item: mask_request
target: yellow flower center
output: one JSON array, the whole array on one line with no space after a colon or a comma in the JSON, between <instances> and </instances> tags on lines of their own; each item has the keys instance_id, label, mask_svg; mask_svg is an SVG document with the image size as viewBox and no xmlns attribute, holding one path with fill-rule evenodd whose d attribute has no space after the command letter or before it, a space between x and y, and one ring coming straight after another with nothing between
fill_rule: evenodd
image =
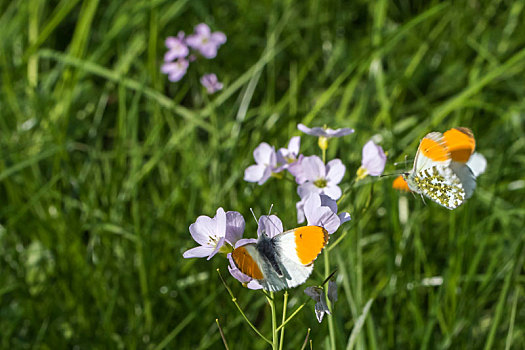
<instances>
[{"instance_id":1,"label":"yellow flower center","mask_svg":"<svg viewBox=\"0 0 525 350\"><path fill-rule=\"evenodd\" d=\"M361 166L357 171L357 180L361 180L365 178L368 174L368 170L364 168Z\"/></svg>"},{"instance_id":2,"label":"yellow flower center","mask_svg":"<svg viewBox=\"0 0 525 350\"><path fill-rule=\"evenodd\" d=\"M318 139L318 146L319 146L321 150L325 151L327 149L328 145L328 138L323 136L320 136Z\"/></svg>"},{"instance_id":3,"label":"yellow flower center","mask_svg":"<svg viewBox=\"0 0 525 350\"><path fill-rule=\"evenodd\" d=\"M323 178L321 178L314 181L314 185L319 188L323 188L326 187L327 183L327 180Z\"/></svg>"}]
</instances>

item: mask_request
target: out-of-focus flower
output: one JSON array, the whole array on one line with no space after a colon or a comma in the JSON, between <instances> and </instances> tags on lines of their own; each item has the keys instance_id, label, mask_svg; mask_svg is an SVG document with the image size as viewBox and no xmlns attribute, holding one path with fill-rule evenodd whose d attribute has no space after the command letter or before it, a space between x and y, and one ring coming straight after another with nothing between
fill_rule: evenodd
<instances>
[{"instance_id":1,"label":"out-of-focus flower","mask_svg":"<svg viewBox=\"0 0 525 350\"><path fill-rule=\"evenodd\" d=\"M405 180L402 175L399 175L393 182L392 187L397 190L403 191L410 192L410 189L406 181Z\"/></svg>"},{"instance_id":2,"label":"out-of-focus flower","mask_svg":"<svg viewBox=\"0 0 525 350\"><path fill-rule=\"evenodd\" d=\"M338 185L341 181L345 173L345 167L340 159L336 159L332 160L325 165L318 156L304 157L301 163L301 170L296 180L300 185L298 191L305 195L309 192L314 193L325 194L335 200L340 199L342 192Z\"/></svg>"},{"instance_id":3,"label":"out-of-focus flower","mask_svg":"<svg viewBox=\"0 0 525 350\"><path fill-rule=\"evenodd\" d=\"M215 217L211 218L203 215L198 217L194 224L190 225L189 230L192 237L200 246L188 250L183 253L183 258L208 257L209 261L215 254L221 251L225 253L230 250L229 246L225 246L225 242L232 246L242 237L245 225L244 219L240 213L232 211L226 213L222 208L218 208Z\"/></svg>"},{"instance_id":4,"label":"out-of-focus flower","mask_svg":"<svg viewBox=\"0 0 525 350\"><path fill-rule=\"evenodd\" d=\"M327 230L330 235L336 232L340 225L352 219L348 212L343 212L337 215L337 210L338 210L336 201L326 195L314 193L309 193L304 199L296 205L298 212L298 222L301 224L306 216L307 224L310 225L321 226ZM303 202L303 208L298 204Z\"/></svg>"},{"instance_id":5,"label":"out-of-focus flower","mask_svg":"<svg viewBox=\"0 0 525 350\"><path fill-rule=\"evenodd\" d=\"M164 62L171 62L176 59L186 57L189 53L189 49L184 40L184 36L185 36L184 32L180 31L176 37L169 36L165 41L166 48L170 49L166 53L164 57Z\"/></svg>"},{"instance_id":6,"label":"out-of-focus flower","mask_svg":"<svg viewBox=\"0 0 525 350\"><path fill-rule=\"evenodd\" d=\"M219 82L217 77L216 74L212 73L210 74L206 74L201 77L200 81L202 85L206 88L208 94L212 94L220 90L222 90L223 86L224 85L220 82Z\"/></svg>"},{"instance_id":7,"label":"out-of-focus flower","mask_svg":"<svg viewBox=\"0 0 525 350\"><path fill-rule=\"evenodd\" d=\"M377 145L370 139L364 146L362 150L362 163L360 167L357 172L357 179L363 179L368 175L375 176L379 176L383 173L387 158L381 146Z\"/></svg>"},{"instance_id":8,"label":"out-of-focus flower","mask_svg":"<svg viewBox=\"0 0 525 350\"><path fill-rule=\"evenodd\" d=\"M258 236L265 235L271 238L278 234L283 232L283 228L282 221L275 215L262 215L259 219L257 232ZM249 289L261 289L262 287L259 282L246 275L239 270L236 266L231 257L231 254L228 254L228 259L230 263L228 269L231 275L242 283ZM236 242L235 247L236 248L252 243L256 243L258 241L255 239L241 239Z\"/></svg>"},{"instance_id":9,"label":"out-of-focus flower","mask_svg":"<svg viewBox=\"0 0 525 350\"><path fill-rule=\"evenodd\" d=\"M336 302L338 298L337 291L337 286L335 281L331 280L330 280L328 284L327 295L332 304Z\"/></svg>"},{"instance_id":10,"label":"out-of-focus flower","mask_svg":"<svg viewBox=\"0 0 525 350\"><path fill-rule=\"evenodd\" d=\"M175 62L164 63L161 68L161 71L166 74L168 74L168 79L173 82L177 82L186 74L189 63L186 59L182 58L178 58Z\"/></svg>"},{"instance_id":11,"label":"out-of-focus flower","mask_svg":"<svg viewBox=\"0 0 525 350\"><path fill-rule=\"evenodd\" d=\"M299 154L300 142L300 136L296 136L291 138L288 144L288 148L280 148L277 152L277 162L279 165L278 170L288 170L293 176L297 176L299 171L301 170L300 163L303 157L303 156Z\"/></svg>"},{"instance_id":12,"label":"out-of-focus flower","mask_svg":"<svg viewBox=\"0 0 525 350\"><path fill-rule=\"evenodd\" d=\"M212 33L208 25L204 23L196 25L194 34L189 35L186 40L186 43L192 48L199 51L204 57L210 59L216 57L217 53L219 47L226 42L226 35L221 32L214 32Z\"/></svg>"},{"instance_id":13,"label":"out-of-focus flower","mask_svg":"<svg viewBox=\"0 0 525 350\"><path fill-rule=\"evenodd\" d=\"M326 127L317 127L309 128L301 123L296 126L299 130L309 135L320 137L332 138L333 137L339 137L351 134L354 132L354 129L348 128L333 129Z\"/></svg>"},{"instance_id":14,"label":"out-of-focus flower","mask_svg":"<svg viewBox=\"0 0 525 350\"><path fill-rule=\"evenodd\" d=\"M316 302L315 307L315 311L316 317L319 323L321 323L323 318L325 314L330 314L328 306L326 302L326 298L322 288L316 286L312 287L307 287L304 292Z\"/></svg>"},{"instance_id":15,"label":"out-of-focus flower","mask_svg":"<svg viewBox=\"0 0 525 350\"><path fill-rule=\"evenodd\" d=\"M260 185L267 181L273 172L277 172L276 165L277 167L277 162L275 148L264 142L263 142L254 150L253 154L256 164L250 166L246 168L244 176L244 180L248 182L256 182Z\"/></svg>"}]
</instances>

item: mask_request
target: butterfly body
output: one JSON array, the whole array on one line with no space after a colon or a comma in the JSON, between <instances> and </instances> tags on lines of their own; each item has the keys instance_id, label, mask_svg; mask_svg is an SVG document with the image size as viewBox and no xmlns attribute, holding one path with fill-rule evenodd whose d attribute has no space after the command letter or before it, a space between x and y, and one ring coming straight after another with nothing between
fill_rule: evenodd
<instances>
[{"instance_id":1,"label":"butterfly body","mask_svg":"<svg viewBox=\"0 0 525 350\"><path fill-rule=\"evenodd\" d=\"M469 160L475 149L475 141L472 132L466 128L453 128L442 134L438 132L432 132L426 135L420 142L412 170L403 176L406 183L400 181L394 182L394 188L403 189L405 184L410 191L422 194L437 203L449 209L454 209L461 205L465 200L471 197L476 186L476 178L468 164Z\"/></svg>"},{"instance_id":2,"label":"butterfly body","mask_svg":"<svg viewBox=\"0 0 525 350\"><path fill-rule=\"evenodd\" d=\"M305 282L313 270L313 263L328 241L328 233L324 228L317 226L305 226L280 233L271 238L262 233L256 243L250 243L236 248L232 253L232 259L238 269L246 275L258 281L266 291L276 291L295 287Z\"/></svg>"}]
</instances>

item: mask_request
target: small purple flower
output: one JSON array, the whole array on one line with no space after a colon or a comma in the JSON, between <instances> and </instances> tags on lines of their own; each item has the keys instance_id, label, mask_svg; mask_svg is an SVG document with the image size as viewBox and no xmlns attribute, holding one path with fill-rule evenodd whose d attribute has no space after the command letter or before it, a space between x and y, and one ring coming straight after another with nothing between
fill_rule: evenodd
<instances>
[{"instance_id":1,"label":"small purple flower","mask_svg":"<svg viewBox=\"0 0 525 350\"><path fill-rule=\"evenodd\" d=\"M337 213L338 210L336 201L325 195L321 195L314 193L309 193L296 204L298 218L298 222L302 223L306 217L307 225L312 225L324 227L328 232L329 234L333 234L339 228L341 224L351 220L350 214L346 212Z\"/></svg>"},{"instance_id":2,"label":"small purple flower","mask_svg":"<svg viewBox=\"0 0 525 350\"><path fill-rule=\"evenodd\" d=\"M177 37L173 37L171 36L166 39L165 42L166 47L169 49L166 53L164 57L164 62L171 62L176 59L186 57L189 53L189 49L184 40L184 36L185 36L184 32L180 31Z\"/></svg>"},{"instance_id":3,"label":"small purple flower","mask_svg":"<svg viewBox=\"0 0 525 350\"><path fill-rule=\"evenodd\" d=\"M295 136L290 139L288 146L288 148L280 148L277 152L277 163L280 164L278 170L288 170L295 178L301 170L300 163L303 157L303 156L299 154L300 142L300 136Z\"/></svg>"},{"instance_id":4,"label":"small purple flower","mask_svg":"<svg viewBox=\"0 0 525 350\"><path fill-rule=\"evenodd\" d=\"M301 163L301 173L296 177L296 181L300 184L298 191L304 194L310 192L329 195L328 196L335 200L339 199L343 193L338 185L341 181L345 173L345 167L340 159L336 159L332 160L325 165L318 156L304 157Z\"/></svg>"},{"instance_id":5,"label":"small purple flower","mask_svg":"<svg viewBox=\"0 0 525 350\"><path fill-rule=\"evenodd\" d=\"M200 246L188 250L183 253L183 258L208 257L209 261L215 254L225 249L222 249L226 242L233 246L241 238L244 231L245 223L244 219L240 213L233 211L225 212L222 208L218 208L215 217L211 218L203 215L198 217L194 224L190 225L189 230L192 237Z\"/></svg>"},{"instance_id":6,"label":"small purple flower","mask_svg":"<svg viewBox=\"0 0 525 350\"><path fill-rule=\"evenodd\" d=\"M339 137L351 134L354 132L354 129L348 128L337 129L333 129L325 127L319 127L309 128L301 123L296 126L299 130L309 135L320 137L332 138L333 137Z\"/></svg>"},{"instance_id":7,"label":"small purple flower","mask_svg":"<svg viewBox=\"0 0 525 350\"><path fill-rule=\"evenodd\" d=\"M262 215L259 219L257 232L258 236L265 235L271 238L278 234L283 232L283 228L282 221L275 215L265 216L267 215ZM233 261L230 254L227 255L230 265L227 267L231 275L245 285L248 289L261 289L262 287L259 282L246 275L239 270ZM236 248L243 246L247 244L252 244L258 241L255 239L241 239L236 242L235 247Z\"/></svg>"},{"instance_id":8,"label":"small purple flower","mask_svg":"<svg viewBox=\"0 0 525 350\"><path fill-rule=\"evenodd\" d=\"M358 178L361 179L368 175L375 176L379 176L383 173L385 166L387 158L381 146L377 145L370 139L364 146L362 150L362 164L358 171Z\"/></svg>"},{"instance_id":9,"label":"small purple flower","mask_svg":"<svg viewBox=\"0 0 525 350\"><path fill-rule=\"evenodd\" d=\"M277 162L275 148L264 142L263 142L254 150L253 154L256 164L257 165L252 165L245 169L244 180L248 182L256 182L261 185L268 180L272 173L276 171Z\"/></svg>"},{"instance_id":10,"label":"small purple flower","mask_svg":"<svg viewBox=\"0 0 525 350\"><path fill-rule=\"evenodd\" d=\"M213 58L217 55L217 51L220 46L226 42L226 35L221 32L214 32L212 33L208 25L204 23L200 23L195 28L195 33L187 37L186 42L192 48L199 51L204 57L209 59Z\"/></svg>"},{"instance_id":11,"label":"small purple flower","mask_svg":"<svg viewBox=\"0 0 525 350\"><path fill-rule=\"evenodd\" d=\"M313 287L307 287L304 292L316 302L314 310L315 310L316 317L319 323L321 323L323 318L325 314L330 314L330 312L326 301L326 297L324 293L322 288L315 286Z\"/></svg>"},{"instance_id":12,"label":"small purple flower","mask_svg":"<svg viewBox=\"0 0 525 350\"><path fill-rule=\"evenodd\" d=\"M222 90L223 86L224 85L220 82L219 82L217 77L216 74L212 73L210 74L206 74L201 77L200 81L202 85L206 88L208 94L212 94L220 90Z\"/></svg>"},{"instance_id":13,"label":"small purple flower","mask_svg":"<svg viewBox=\"0 0 525 350\"><path fill-rule=\"evenodd\" d=\"M173 82L177 82L186 74L189 64L187 60L183 58L178 58L175 62L165 63L162 65L161 70L163 73L168 74L168 79Z\"/></svg>"}]
</instances>

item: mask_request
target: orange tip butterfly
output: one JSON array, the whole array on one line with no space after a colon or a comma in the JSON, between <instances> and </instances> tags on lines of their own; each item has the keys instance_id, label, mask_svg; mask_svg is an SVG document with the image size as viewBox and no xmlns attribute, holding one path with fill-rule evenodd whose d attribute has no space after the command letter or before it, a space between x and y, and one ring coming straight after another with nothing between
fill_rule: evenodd
<instances>
[{"instance_id":1,"label":"orange tip butterfly","mask_svg":"<svg viewBox=\"0 0 525 350\"><path fill-rule=\"evenodd\" d=\"M271 238L264 233L259 236L257 243L251 243L235 248L231 255L233 261L239 270L246 275L258 281L266 291L278 291L283 289L292 288L304 283L310 275L313 269L313 263L328 242L329 234L322 226L304 226L280 233Z\"/></svg>"},{"instance_id":2,"label":"orange tip butterfly","mask_svg":"<svg viewBox=\"0 0 525 350\"><path fill-rule=\"evenodd\" d=\"M483 172L486 165L484 157L479 154L473 154L475 149L475 140L471 129L459 127L448 130L444 133L436 132L428 133L420 142L415 158L412 170L401 177L396 178L393 184L393 188L419 193L424 195L433 201L451 210L461 205L464 201L472 196L476 186L476 177Z\"/></svg>"}]
</instances>

